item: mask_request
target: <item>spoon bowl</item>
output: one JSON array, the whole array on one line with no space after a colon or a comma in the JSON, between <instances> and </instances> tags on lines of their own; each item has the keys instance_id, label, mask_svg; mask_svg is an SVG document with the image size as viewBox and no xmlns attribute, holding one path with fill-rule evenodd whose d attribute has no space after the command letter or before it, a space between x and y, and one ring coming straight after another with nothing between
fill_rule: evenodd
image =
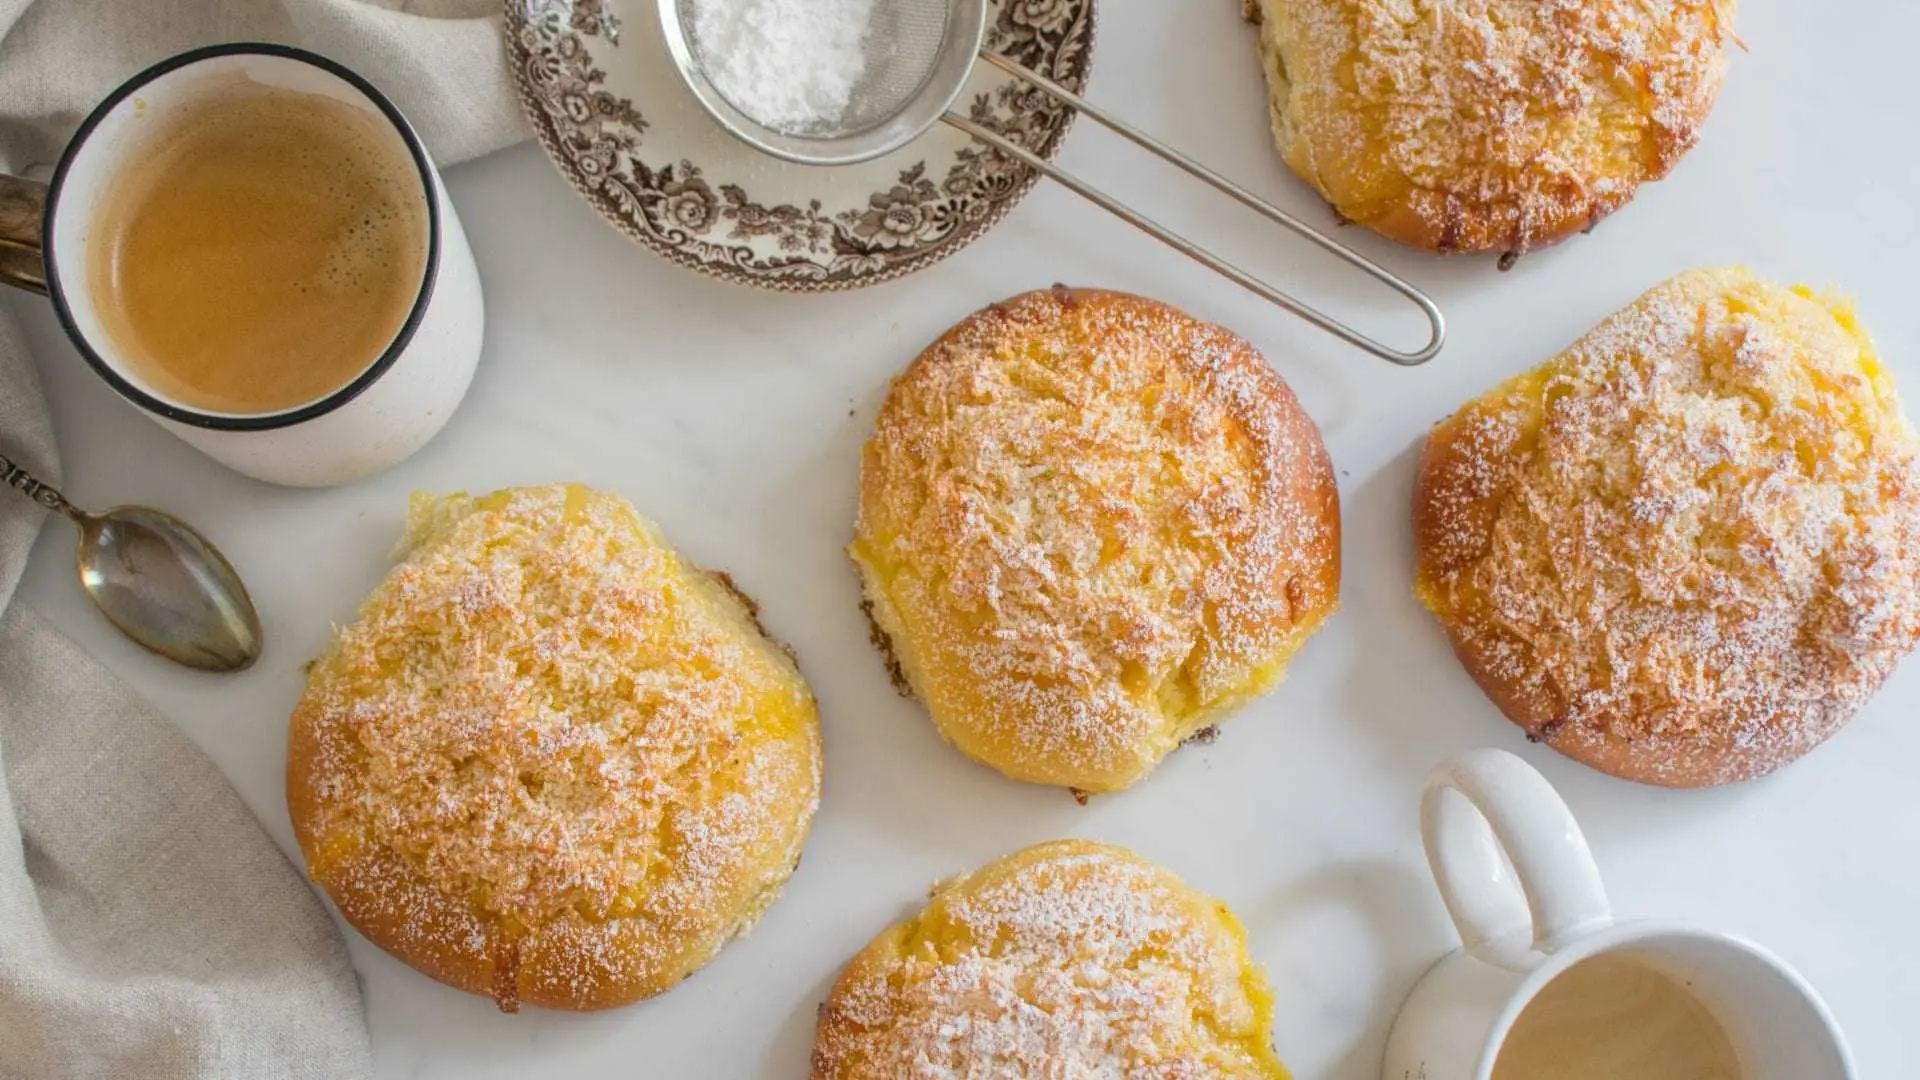
<instances>
[{"instance_id":1,"label":"spoon bowl","mask_svg":"<svg viewBox=\"0 0 1920 1080\"><path fill-rule=\"evenodd\" d=\"M226 558L199 533L172 516L146 507L126 506L95 515L73 509L69 515L81 531L75 562L81 583L101 612L125 635L147 649L183 665L210 671L230 672L248 668L260 655L262 639L259 617L242 581Z\"/></svg>"},{"instance_id":2,"label":"spoon bowl","mask_svg":"<svg viewBox=\"0 0 1920 1080\"><path fill-rule=\"evenodd\" d=\"M201 534L174 516L147 507L123 506L98 515L76 508L63 494L6 457L0 455L0 483L42 507L67 517L80 531L75 565L82 585L102 614L127 637L151 652L186 666L214 672L240 671L254 664L262 649L261 621L245 586L228 560Z\"/></svg>"}]
</instances>

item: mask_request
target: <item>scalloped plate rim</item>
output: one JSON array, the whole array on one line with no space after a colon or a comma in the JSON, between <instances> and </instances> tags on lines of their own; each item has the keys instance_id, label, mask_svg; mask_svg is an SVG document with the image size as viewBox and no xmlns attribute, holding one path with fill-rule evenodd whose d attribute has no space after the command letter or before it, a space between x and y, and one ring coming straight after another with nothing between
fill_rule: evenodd
<instances>
[{"instance_id":1,"label":"scalloped plate rim","mask_svg":"<svg viewBox=\"0 0 1920 1080\"><path fill-rule=\"evenodd\" d=\"M728 282L779 292L799 293L851 291L889 282L933 266L974 243L1002 221L1031 191L1043 175L1032 168L1017 167L1021 175L1005 197L994 201L984 216L966 225L937 246L877 269L835 278L810 278L756 274L729 263L704 259L678 246L664 242L618 211L579 170L578 164L556 146L556 133L528 82L526 61L531 57L519 39L531 0L504 0L503 38L517 101L546 157L576 193L610 225L642 247L676 264ZM1063 0L1082 5L1085 12L1085 39L1078 86L1062 81L1068 88L1083 94L1092 77L1094 48L1098 35L1098 0ZM1054 160L1077 118L1078 111L1067 107L1056 133L1038 152L1045 160ZM569 10L584 0L557 0ZM986 0L990 7L1020 0Z\"/></svg>"}]
</instances>

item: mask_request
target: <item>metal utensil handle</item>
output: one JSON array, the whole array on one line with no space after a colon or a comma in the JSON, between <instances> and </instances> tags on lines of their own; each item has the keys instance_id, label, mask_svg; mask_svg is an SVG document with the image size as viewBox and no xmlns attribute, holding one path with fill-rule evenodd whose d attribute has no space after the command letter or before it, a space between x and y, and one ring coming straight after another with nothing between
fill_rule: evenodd
<instances>
[{"instance_id":1,"label":"metal utensil handle","mask_svg":"<svg viewBox=\"0 0 1920 1080\"><path fill-rule=\"evenodd\" d=\"M57 489L35 477L23 467L4 455L0 455L0 486L12 487L28 498L48 509L73 517L78 512Z\"/></svg>"},{"instance_id":2,"label":"metal utensil handle","mask_svg":"<svg viewBox=\"0 0 1920 1080\"><path fill-rule=\"evenodd\" d=\"M46 291L46 276L41 247L41 232L47 193L46 184L0 173L0 284L12 285L44 295Z\"/></svg>"},{"instance_id":3,"label":"metal utensil handle","mask_svg":"<svg viewBox=\"0 0 1920 1080\"><path fill-rule=\"evenodd\" d=\"M1445 318L1431 298L1395 274L1237 184L1089 102L1064 87L992 51L982 49L980 58L1042 91L1367 274L1412 302L1426 317L1431 333L1425 346L1413 352L1399 351L1301 301L1145 216L1034 153L956 112L946 112L942 121L1045 174L1090 201L1183 254L1315 326L1371 354L1401 366L1417 366L1433 358L1444 346Z\"/></svg>"}]
</instances>

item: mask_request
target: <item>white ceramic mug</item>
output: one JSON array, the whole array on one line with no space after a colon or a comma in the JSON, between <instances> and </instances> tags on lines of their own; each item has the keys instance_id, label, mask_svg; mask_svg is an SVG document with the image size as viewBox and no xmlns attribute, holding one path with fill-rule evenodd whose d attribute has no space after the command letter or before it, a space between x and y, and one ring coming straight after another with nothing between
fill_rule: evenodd
<instances>
[{"instance_id":1,"label":"white ceramic mug","mask_svg":"<svg viewBox=\"0 0 1920 1080\"><path fill-rule=\"evenodd\" d=\"M1805 980L1770 953L1740 938L1662 921L1615 921L1590 850L1572 814L1546 779L1517 756L1498 750L1478 750L1434 770L1422 800L1422 838L1440 893L1462 939L1462 948L1444 958L1421 979L1403 1007L1388 1038L1382 1080L1489 1080L1507 1035L1524 1009L1545 986L1578 962L1606 953L1627 952L1684 984L1721 1024L1741 1059L1743 1080L1852 1080L1856 1073L1845 1040L1824 1004Z\"/></svg>"},{"instance_id":2,"label":"white ceramic mug","mask_svg":"<svg viewBox=\"0 0 1920 1080\"><path fill-rule=\"evenodd\" d=\"M422 142L393 104L366 80L329 59L298 49L273 44L239 43L200 48L158 63L123 83L88 116L66 148L49 185L0 175L0 280L49 295L64 328L85 360L121 396L198 449L241 473L282 485L316 486L342 483L388 468L414 453L445 425L466 392L481 350L484 315L479 275L457 216ZM379 117L413 164L429 214L425 273L410 313L393 340L355 378L316 401L272 414L228 414L190 408L156 391L127 366L104 329L99 308L111 298L91 295L86 254L101 194L143 148L145 134L200 94L233 92L235 76L262 85L325 95Z\"/></svg>"}]
</instances>

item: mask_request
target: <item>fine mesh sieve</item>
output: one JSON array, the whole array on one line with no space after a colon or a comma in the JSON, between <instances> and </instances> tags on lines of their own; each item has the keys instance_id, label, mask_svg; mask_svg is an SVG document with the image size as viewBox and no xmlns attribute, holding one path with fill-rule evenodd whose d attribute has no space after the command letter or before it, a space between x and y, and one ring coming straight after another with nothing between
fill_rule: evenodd
<instances>
[{"instance_id":1,"label":"fine mesh sieve","mask_svg":"<svg viewBox=\"0 0 1920 1080\"><path fill-rule=\"evenodd\" d=\"M985 5L915 0L874 0L867 36L866 66L854 87L837 133L841 135L873 129L910 109L937 72L942 55L950 51L963 59L978 50L985 23ZM966 81L964 73L953 84L953 92L929 94L926 98L944 112ZM948 50L946 44L950 35L958 32L967 47ZM970 7L976 25L964 25Z\"/></svg>"},{"instance_id":2,"label":"fine mesh sieve","mask_svg":"<svg viewBox=\"0 0 1920 1080\"><path fill-rule=\"evenodd\" d=\"M1046 175L1187 256L1319 328L1375 356L1406 367L1425 363L1441 350L1445 336L1445 319L1432 299L1401 278L1278 207L1024 66L982 47L987 19L987 0L873 0L866 38L866 64L838 121L788 129L769 125L732 104L709 77L692 29L699 0L657 0L664 36L675 66L699 102L729 132L760 151L801 164L821 166L853 164L891 153L941 121ZM1399 351L1295 298L1164 227L1025 148L952 109L978 59L1028 83L1386 285L1418 307L1431 329L1427 344L1412 352Z\"/></svg>"},{"instance_id":3,"label":"fine mesh sieve","mask_svg":"<svg viewBox=\"0 0 1920 1080\"><path fill-rule=\"evenodd\" d=\"M695 11L703 0L658 0L664 34L673 62L703 106L729 131L748 144L778 157L806 165L841 165L862 162L892 152L926 131L946 112L967 81L986 29L985 3L962 0L873 0L866 35L866 64L837 123L791 128L770 125L732 103L709 77L697 37Z\"/></svg>"}]
</instances>

